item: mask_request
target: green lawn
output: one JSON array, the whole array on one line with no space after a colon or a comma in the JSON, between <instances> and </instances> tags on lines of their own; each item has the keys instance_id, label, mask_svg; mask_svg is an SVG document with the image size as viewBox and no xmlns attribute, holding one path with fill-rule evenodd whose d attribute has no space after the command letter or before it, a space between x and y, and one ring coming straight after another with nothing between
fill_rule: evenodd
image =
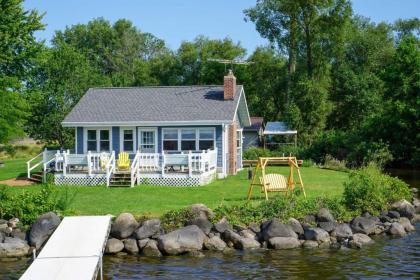
<instances>
[{"instance_id":1,"label":"green lawn","mask_svg":"<svg viewBox=\"0 0 420 280\"><path fill-rule=\"evenodd\" d=\"M132 188L117 188L95 187L68 187L58 186L59 190L63 191L67 188L77 192L71 207L77 212L74 214L118 214L122 212L130 212L137 215L144 215L157 216L169 210L182 208L195 203L203 203L212 208L216 207L223 204L231 204L242 203L246 201L246 196L250 181L248 180L246 171L241 171L235 176L231 176L225 179L218 180L206 186L200 187L169 187L147 186L139 186ZM324 196L338 196L342 194L343 190L342 182L348 177L346 173L316 168L317 167L303 167L301 170L303 180L308 197ZM40 190L41 186L16 187L10 187L11 190L18 192L23 190L34 191ZM262 194L255 187L253 203L259 203L263 198ZM288 167L271 167L270 170L278 172L287 176ZM270 196L281 195L283 194L270 193Z\"/></svg>"},{"instance_id":2,"label":"green lawn","mask_svg":"<svg viewBox=\"0 0 420 280\"><path fill-rule=\"evenodd\" d=\"M4 167L0 167L0 180L5 180L14 178L19 177L24 177L26 176L27 168L26 161L27 163L28 159L13 159L11 160L1 160L5 163Z\"/></svg>"}]
</instances>

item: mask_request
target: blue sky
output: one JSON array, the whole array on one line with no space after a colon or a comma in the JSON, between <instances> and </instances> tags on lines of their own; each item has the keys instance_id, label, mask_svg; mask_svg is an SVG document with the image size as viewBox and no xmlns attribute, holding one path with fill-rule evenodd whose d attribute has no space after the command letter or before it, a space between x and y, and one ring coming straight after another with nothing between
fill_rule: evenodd
<instances>
[{"instance_id":1,"label":"blue sky","mask_svg":"<svg viewBox=\"0 0 420 280\"><path fill-rule=\"evenodd\" d=\"M130 19L140 30L151 33L160 38L164 39L170 48L177 49L183 40L191 40L201 33L211 38L223 38L227 36L231 38L236 42L240 41L243 46L248 49L249 54L259 45L267 44L266 40L260 37L253 23L244 21L243 10L255 5L255 0L143 0L122 0L118 1L98 0L26 0L23 5L28 9L36 9L41 12L46 12L43 21L47 26L45 30L36 33L37 38L49 41L52 37L55 30L62 30L67 26L79 23L86 23L93 18L102 17L113 22L120 18ZM376 22L382 21L391 22L399 18L405 18L420 17L420 0L353 0L354 12L367 17Z\"/></svg>"}]
</instances>

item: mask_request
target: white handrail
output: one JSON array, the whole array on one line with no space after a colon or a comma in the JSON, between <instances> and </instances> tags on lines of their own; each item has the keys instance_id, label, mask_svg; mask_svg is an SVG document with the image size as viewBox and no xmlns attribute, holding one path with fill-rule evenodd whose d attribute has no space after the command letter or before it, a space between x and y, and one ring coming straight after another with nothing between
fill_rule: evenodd
<instances>
[{"instance_id":1,"label":"white handrail","mask_svg":"<svg viewBox=\"0 0 420 280\"><path fill-rule=\"evenodd\" d=\"M130 167L130 173L131 187L134 187L134 184L138 181L139 173L140 154L140 152L137 151L132 163Z\"/></svg>"},{"instance_id":2,"label":"white handrail","mask_svg":"<svg viewBox=\"0 0 420 280\"><path fill-rule=\"evenodd\" d=\"M28 161L27 162L27 178L30 179L31 175L31 171L35 168L39 166L43 161L38 162L38 163L31 167L31 162L38 158L39 157L43 155L43 152L37 155L33 158Z\"/></svg>"},{"instance_id":3,"label":"white handrail","mask_svg":"<svg viewBox=\"0 0 420 280\"><path fill-rule=\"evenodd\" d=\"M111 156L107 164L106 165L106 183L108 188L110 184L110 179L112 175L113 172L115 172L116 165L115 162L115 153L116 152L112 151Z\"/></svg>"}]
</instances>

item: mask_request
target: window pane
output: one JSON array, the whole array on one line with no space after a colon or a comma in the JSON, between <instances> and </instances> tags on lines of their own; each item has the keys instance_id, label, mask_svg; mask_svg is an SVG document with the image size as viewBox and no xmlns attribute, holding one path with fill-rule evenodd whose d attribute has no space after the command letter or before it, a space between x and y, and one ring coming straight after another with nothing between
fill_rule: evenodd
<instances>
[{"instance_id":1,"label":"window pane","mask_svg":"<svg viewBox=\"0 0 420 280\"><path fill-rule=\"evenodd\" d=\"M100 149L101 153L103 151L110 151L110 141L106 140L104 140L102 141L101 139L100 144Z\"/></svg>"},{"instance_id":2,"label":"window pane","mask_svg":"<svg viewBox=\"0 0 420 280\"><path fill-rule=\"evenodd\" d=\"M163 149L166 150L178 150L178 142L173 140L166 140L164 141L163 142Z\"/></svg>"},{"instance_id":3,"label":"window pane","mask_svg":"<svg viewBox=\"0 0 420 280\"><path fill-rule=\"evenodd\" d=\"M200 140L199 143L199 150L201 150L214 149L214 141L212 140Z\"/></svg>"},{"instance_id":4,"label":"window pane","mask_svg":"<svg viewBox=\"0 0 420 280\"><path fill-rule=\"evenodd\" d=\"M95 140L91 141L93 140L89 140L87 143L87 150L90 151L96 151L97 147L96 145L96 141Z\"/></svg>"},{"instance_id":5,"label":"window pane","mask_svg":"<svg viewBox=\"0 0 420 280\"><path fill-rule=\"evenodd\" d=\"M194 141L187 141L183 140L182 142L181 140L181 150L188 150L195 151L196 147L196 142Z\"/></svg>"},{"instance_id":6,"label":"window pane","mask_svg":"<svg viewBox=\"0 0 420 280\"><path fill-rule=\"evenodd\" d=\"M154 132L150 131L146 131L142 132L142 144L154 144Z\"/></svg>"},{"instance_id":7,"label":"window pane","mask_svg":"<svg viewBox=\"0 0 420 280\"><path fill-rule=\"evenodd\" d=\"M214 139L214 129L212 128L200 128L199 130L200 134L199 132L200 139Z\"/></svg>"},{"instance_id":8,"label":"window pane","mask_svg":"<svg viewBox=\"0 0 420 280\"><path fill-rule=\"evenodd\" d=\"M96 130L88 130L87 133L87 139L90 140L96 140Z\"/></svg>"},{"instance_id":9,"label":"window pane","mask_svg":"<svg viewBox=\"0 0 420 280\"><path fill-rule=\"evenodd\" d=\"M124 141L124 148L123 146L124 151L133 151L133 141L127 140L129 141Z\"/></svg>"},{"instance_id":10,"label":"window pane","mask_svg":"<svg viewBox=\"0 0 420 280\"><path fill-rule=\"evenodd\" d=\"M164 130L163 135L164 133L163 138L166 139L170 140L174 140L178 139L178 133L177 129L167 129L169 130Z\"/></svg>"},{"instance_id":11,"label":"window pane","mask_svg":"<svg viewBox=\"0 0 420 280\"><path fill-rule=\"evenodd\" d=\"M100 130L100 140L109 140L109 130Z\"/></svg>"},{"instance_id":12,"label":"window pane","mask_svg":"<svg viewBox=\"0 0 420 280\"><path fill-rule=\"evenodd\" d=\"M133 131L131 130L124 130L124 140L133 140Z\"/></svg>"},{"instance_id":13,"label":"window pane","mask_svg":"<svg viewBox=\"0 0 420 280\"><path fill-rule=\"evenodd\" d=\"M195 129L182 129L181 132L181 139L184 140L195 140L196 136L195 133Z\"/></svg>"}]
</instances>

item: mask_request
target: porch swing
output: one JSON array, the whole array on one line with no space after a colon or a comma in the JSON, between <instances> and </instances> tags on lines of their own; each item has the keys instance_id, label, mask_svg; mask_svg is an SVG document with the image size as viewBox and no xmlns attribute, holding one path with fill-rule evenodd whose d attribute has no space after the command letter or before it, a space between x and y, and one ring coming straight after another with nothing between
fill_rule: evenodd
<instances>
[{"instance_id":1,"label":"porch swing","mask_svg":"<svg viewBox=\"0 0 420 280\"><path fill-rule=\"evenodd\" d=\"M254 186L261 186L261 192L264 192L266 200L268 200L268 192L285 192L287 196L292 193L296 185L298 184L306 199L306 194L304 188L301 176L300 169L296 157L260 157L257 163L248 192L248 199L249 201L252 195L252 191ZM283 175L275 173L266 174L266 167L268 163L288 164L290 168L289 170L289 174L287 178ZM298 177L298 181L294 181L294 168L296 168ZM262 173L260 177L258 177L258 173Z\"/></svg>"}]
</instances>

